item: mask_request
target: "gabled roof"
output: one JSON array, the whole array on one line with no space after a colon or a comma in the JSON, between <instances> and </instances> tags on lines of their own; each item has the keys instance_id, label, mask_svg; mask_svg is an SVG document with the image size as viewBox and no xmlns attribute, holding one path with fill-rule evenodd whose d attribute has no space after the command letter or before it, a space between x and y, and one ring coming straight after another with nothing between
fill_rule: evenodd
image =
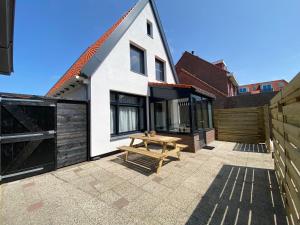
<instances>
[{"instance_id":1,"label":"gabled roof","mask_svg":"<svg viewBox=\"0 0 300 225\"><path fill-rule=\"evenodd\" d=\"M53 93L58 89L66 82L71 78L80 75L81 71L91 58L95 55L97 51L105 42L110 36L115 29L121 24L126 17L130 11L130 9L126 14L119 19L110 29L105 32L103 36L102 36L93 44L88 48L85 51L75 62L59 80L49 91L46 95L50 95Z\"/></svg>"},{"instance_id":2,"label":"gabled roof","mask_svg":"<svg viewBox=\"0 0 300 225\"><path fill-rule=\"evenodd\" d=\"M14 26L14 22L15 4L15 0L1 0L0 3L0 73L8 75L12 72L13 72L13 46Z\"/></svg>"},{"instance_id":3,"label":"gabled roof","mask_svg":"<svg viewBox=\"0 0 300 225\"><path fill-rule=\"evenodd\" d=\"M158 13L154 0L141 0L130 10L120 19L101 37L83 53L75 63L71 67L53 87L48 91L47 96L52 95L59 90L72 79L79 75L82 75L86 77L90 77L96 70L101 64L128 29L142 11L149 2L153 10L162 39L172 70L175 77L176 82L178 82L176 71L173 62L172 58Z\"/></svg>"}]
</instances>

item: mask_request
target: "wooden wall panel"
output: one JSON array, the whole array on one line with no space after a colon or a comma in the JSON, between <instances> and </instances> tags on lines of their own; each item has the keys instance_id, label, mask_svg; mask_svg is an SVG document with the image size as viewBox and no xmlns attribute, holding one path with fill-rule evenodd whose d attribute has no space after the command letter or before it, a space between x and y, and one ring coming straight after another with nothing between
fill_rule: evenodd
<instances>
[{"instance_id":1,"label":"wooden wall panel","mask_svg":"<svg viewBox=\"0 0 300 225\"><path fill-rule=\"evenodd\" d=\"M88 149L87 128L87 104L57 103L57 168L63 167L82 162L87 160Z\"/></svg>"},{"instance_id":2,"label":"wooden wall panel","mask_svg":"<svg viewBox=\"0 0 300 225\"><path fill-rule=\"evenodd\" d=\"M289 221L290 224L300 224L300 149L300 73L285 88L272 99L270 108L271 112L272 128L274 148L274 157L275 169L284 201L285 203Z\"/></svg>"},{"instance_id":3,"label":"wooden wall panel","mask_svg":"<svg viewBox=\"0 0 300 225\"><path fill-rule=\"evenodd\" d=\"M215 126L217 135L217 139L223 141L227 141L247 143L254 144L265 142L265 136L264 111L264 107L253 107L249 108L245 108L223 109L215 109L214 114Z\"/></svg>"}]
</instances>

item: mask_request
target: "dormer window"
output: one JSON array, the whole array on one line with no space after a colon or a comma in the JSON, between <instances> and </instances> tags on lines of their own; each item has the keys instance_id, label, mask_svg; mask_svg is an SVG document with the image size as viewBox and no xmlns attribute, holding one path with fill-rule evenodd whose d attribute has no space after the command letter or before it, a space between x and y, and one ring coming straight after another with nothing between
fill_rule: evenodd
<instances>
[{"instance_id":1,"label":"dormer window","mask_svg":"<svg viewBox=\"0 0 300 225\"><path fill-rule=\"evenodd\" d=\"M153 30L152 23L149 21L147 21L147 35L151 37L152 39L153 37Z\"/></svg>"}]
</instances>

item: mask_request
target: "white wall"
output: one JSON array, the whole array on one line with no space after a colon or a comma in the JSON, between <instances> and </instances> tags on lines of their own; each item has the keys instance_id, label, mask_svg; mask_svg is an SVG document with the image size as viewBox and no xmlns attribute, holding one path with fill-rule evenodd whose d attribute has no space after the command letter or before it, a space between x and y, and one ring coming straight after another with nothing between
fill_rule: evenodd
<instances>
[{"instance_id":1,"label":"white wall","mask_svg":"<svg viewBox=\"0 0 300 225\"><path fill-rule=\"evenodd\" d=\"M129 144L129 140L125 139L116 141L111 141L110 132L110 90L121 92L134 94L142 96L148 96L148 81L156 81L155 76L155 57L159 57L166 62L166 81L169 83L175 83L174 77L169 63L168 58L161 39L151 7L148 3L144 9L104 61L92 76L90 85L91 99L91 155L92 157L116 150L118 146ZM147 77L130 71L130 42L132 42L146 50L147 72ZM153 38L148 36L146 26L148 19L153 25Z\"/></svg>"},{"instance_id":2,"label":"white wall","mask_svg":"<svg viewBox=\"0 0 300 225\"><path fill-rule=\"evenodd\" d=\"M66 92L59 97L61 97L66 99L75 100L87 100L87 87L88 89L87 85L83 84L82 84L78 86L77 85L74 89L70 89L72 90Z\"/></svg>"}]
</instances>

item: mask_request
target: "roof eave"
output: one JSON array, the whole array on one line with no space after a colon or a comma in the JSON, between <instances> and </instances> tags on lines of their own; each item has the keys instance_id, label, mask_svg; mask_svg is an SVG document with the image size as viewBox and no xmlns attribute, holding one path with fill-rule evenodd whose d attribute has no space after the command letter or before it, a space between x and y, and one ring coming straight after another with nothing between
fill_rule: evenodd
<instances>
[{"instance_id":1,"label":"roof eave","mask_svg":"<svg viewBox=\"0 0 300 225\"><path fill-rule=\"evenodd\" d=\"M1 0L0 3L0 73L7 75L10 75L13 70L13 47L14 25L15 4L15 0Z\"/></svg>"}]
</instances>

